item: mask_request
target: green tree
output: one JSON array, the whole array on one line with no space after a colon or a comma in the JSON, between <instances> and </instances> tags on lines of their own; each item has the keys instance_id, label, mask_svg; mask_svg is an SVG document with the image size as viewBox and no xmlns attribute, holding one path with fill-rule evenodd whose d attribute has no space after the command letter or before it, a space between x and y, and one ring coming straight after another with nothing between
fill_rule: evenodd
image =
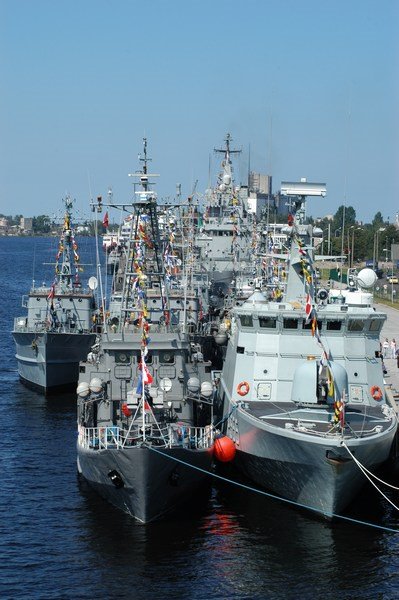
<instances>
[{"instance_id":1,"label":"green tree","mask_svg":"<svg viewBox=\"0 0 399 600\"><path fill-rule=\"evenodd\" d=\"M384 224L383 216L382 215L380 211L378 211L375 215L372 221L372 225L374 229L376 229L383 226Z\"/></svg>"},{"instance_id":2,"label":"green tree","mask_svg":"<svg viewBox=\"0 0 399 600\"><path fill-rule=\"evenodd\" d=\"M344 226L346 230L350 226L356 224L356 213L355 209L351 206L346 207L342 204L338 209L334 216L333 221L333 228L332 226L334 232L343 227Z\"/></svg>"},{"instance_id":3,"label":"green tree","mask_svg":"<svg viewBox=\"0 0 399 600\"><path fill-rule=\"evenodd\" d=\"M32 228L34 233L39 233L37 234L45 233L49 233L51 229L51 223L50 218L46 215L41 215L37 217L33 217L32 224Z\"/></svg>"}]
</instances>

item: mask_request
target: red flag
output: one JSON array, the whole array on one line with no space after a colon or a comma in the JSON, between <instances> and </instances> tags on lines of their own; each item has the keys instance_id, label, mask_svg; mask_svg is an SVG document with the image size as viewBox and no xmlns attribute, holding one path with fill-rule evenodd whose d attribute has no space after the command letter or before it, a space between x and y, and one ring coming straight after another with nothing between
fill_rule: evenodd
<instances>
[{"instance_id":1,"label":"red flag","mask_svg":"<svg viewBox=\"0 0 399 600\"><path fill-rule=\"evenodd\" d=\"M106 212L103 219L103 226L107 229L109 225L109 221L108 212Z\"/></svg>"},{"instance_id":2,"label":"red flag","mask_svg":"<svg viewBox=\"0 0 399 600\"><path fill-rule=\"evenodd\" d=\"M54 298L55 294L55 287L53 283L51 287L47 298L48 300L52 300Z\"/></svg>"},{"instance_id":3,"label":"red flag","mask_svg":"<svg viewBox=\"0 0 399 600\"><path fill-rule=\"evenodd\" d=\"M127 403L122 403L122 406L121 406L123 414L127 417L130 417L132 414L132 412L128 407Z\"/></svg>"},{"instance_id":4,"label":"red flag","mask_svg":"<svg viewBox=\"0 0 399 600\"><path fill-rule=\"evenodd\" d=\"M153 383L153 378L145 362L144 361L144 366L140 360L139 367L140 371L143 376L143 383L145 384L149 384Z\"/></svg>"},{"instance_id":5,"label":"red flag","mask_svg":"<svg viewBox=\"0 0 399 600\"><path fill-rule=\"evenodd\" d=\"M312 310L312 305L310 293L309 295L308 293L306 297L305 312L308 318L309 317Z\"/></svg>"},{"instance_id":6,"label":"red flag","mask_svg":"<svg viewBox=\"0 0 399 600\"><path fill-rule=\"evenodd\" d=\"M144 363L144 371L143 382L146 384L150 384L153 382L153 378L148 369L146 365Z\"/></svg>"}]
</instances>

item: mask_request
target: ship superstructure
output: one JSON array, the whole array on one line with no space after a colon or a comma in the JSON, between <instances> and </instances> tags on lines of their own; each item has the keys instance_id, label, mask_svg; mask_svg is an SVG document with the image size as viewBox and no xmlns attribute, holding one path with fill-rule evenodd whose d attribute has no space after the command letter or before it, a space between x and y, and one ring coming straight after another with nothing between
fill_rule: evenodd
<instances>
[{"instance_id":1,"label":"ship superstructure","mask_svg":"<svg viewBox=\"0 0 399 600\"><path fill-rule=\"evenodd\" d=\"M164 227L165 236L160 233L156 193L151 188L150 180L156 176L148 173L147 143L144 139L143 170L133 174L141 183L133 202L124 204L123 210L130 210L132 215L131 234L125 243L124 258L119 264L119 282L112 295L104 331L81 368L78 389L78 467L82 475L105 498L143 523L159 518L188 498L204 481L212 461L213 432L212 427L214 389L210 363L204 361L201 349L194 336L198 325L200 307L199 298L191 286L180 283L184 272L178 272L171 231Z\"/></svg>"},{"instance_id":2,"label":"ship superstructure","mask_svg":"<svg viewBox=\"0 0 399 600\"><path fill-rule=\"evenodd\" d=\"M325 185L312 186L300 184L289 184L294 203L294 210L285 229L289 247L288 262L284 263L286 273L276 298L258 289L244 304L232 310L230 332L220 386L220 397L226 422L226 434L236 443L236 465L248 476L262 486L281 496L330 516L341 512L353 499L365 481L363 474L353 459L352 455L369 470L375 470L388 459L397 426L396 414L387 401L379 352L379 335L386 316L373 307L371 289L375 281L375 274L369 269L350 273L348 289L327 290L320 287L314 270L313 227L304 223L305 197L310 194L324 196Z\"/></svg>"},{"instance_id":3,"label":"ship superstructure","mask_svg":"<svg viewBox=\"0 0 399 600\"><path fill-rule=\"evenodd\" d=\"M83 268L80 258L72 220L73 200L68 196L64 201L65 209L64 220L54 266L54 279L51 286L38 286L34 283L28 295L22 297L22 306L28 310L26 316L18 316L14 322L13 336L16 346L16 356L19 374L22 382L45 393L53 392L58 389L75 386L78 379L79 361L85 358L95 340L96 304L94 293L97 283L96 278L91 278L86 289L81 282L80 273Z\"/></svg>"}]
</instances>

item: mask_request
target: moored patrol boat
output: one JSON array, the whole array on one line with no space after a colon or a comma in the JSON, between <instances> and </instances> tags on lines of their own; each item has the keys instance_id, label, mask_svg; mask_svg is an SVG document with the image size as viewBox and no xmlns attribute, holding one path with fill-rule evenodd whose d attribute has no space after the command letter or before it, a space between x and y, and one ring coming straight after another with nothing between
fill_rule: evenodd
<instances>
[{"instance_id":1,"label":"moored patrol boat","mask_svg":"<svg viewBox=\"0 0 399 600\"><path fill-rule=\"evenodd\" d=\"M94 290L97 286L96 278L90 278L87 289L82 286L79 273L82 268L73 226L71 213L73 202L68 196L64 201L65 207L64 221L55 263L55 277L51 286L36 286L34 282L29 294L22 297L22 306L27 309L27 315L16 317L12 334L15 342L19 376L23 383L47 394L75 386L78 380L79 362L85 358L96 338L93 328L93 320L96 314L96 305Z\"/></svg>"},{"instance_id":2,"label":"moored patrol boat","mask_svg":"<svg viewBox=\"0 0 399 600\"><path fill-rule=\"evenodd\" d=\"M220 394L225 420L225 432L234 442L237 449L235 463L244 474L261 486L304 507L310 508L330 517L340 513L353 500L366 480L359 465L373 472L388 459L397 427L397 418L394 410L387 402L379 353L379 337L386 315L373 308L371 289L375 282L375 274L369 269L350 272L347 289L326 290L319 287L313 265L312 226L304 223L306 195L325 195L325 185L301 183L285 184L285 192L293 198L295 213L286 228L289 250L286 281L281 285L282 293L277 299L271 300L259 289L243 304L232 311L230 332L220 385Z\"/></svg>"},{"instance_id":3,"label":"moored patrol boat","mask_svg":"<svg viewBox=\"0 0 399 600\"><path fill-rule=\"evenodd\" d=\"M187 500L205 481L212 462L213 428L213 389L210 363L204 361L200 346L193 341L199 317L199 298L186 277L184 286L174 271L175 255L171 238L161 239L158 226L156 194L150 187L150 175L147 170L147 145L144 139L143 170L132 175L139 178L141 187L134 202L111 206L132 212L132 225L119 266L123 273L119 272L109 308L109 317L92 351L81 365L78 389L78 470L93 488L114 505L143 523L155 520Z\"/></svg>"}]
</instances>

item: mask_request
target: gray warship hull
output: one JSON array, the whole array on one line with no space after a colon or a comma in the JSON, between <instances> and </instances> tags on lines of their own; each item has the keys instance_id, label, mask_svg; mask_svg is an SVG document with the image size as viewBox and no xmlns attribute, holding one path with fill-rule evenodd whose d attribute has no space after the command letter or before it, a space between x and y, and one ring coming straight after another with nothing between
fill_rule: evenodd
<instances>
[{"instance_id":1,"label":"gray warship hull","mask_svg":"<svg viewBox=\"0 0 399 600\"><path fill-rule=\"evenodd\" d=\"M19 376L24 384L45 393L50 393L60 389L72 388L76 386L79 374L79 362L85 360L96 338L96 334L86 333L57 333L43 332L39 333L14 331L13 336L16 347L16 356Z\"/></svg>"},{"instance_id":2,"label":"gray warship hull","mask_svg":"<svg viewBox=\"0 0 399 600\"><path fill-rule=\"evenodd\" d=\"M359 492L366 482L365 476L343 445L343 441L350 451L363 466L373 472L389 459L390 453L396 430L395 420L380 420L382 432L362 437L339 436L327 438L290 429L279 428L257 421L243 410L238 410L235 414L233 429L240 432L235 464L239 470L263 488L300 506L312 509L329 517L339 514L346 508ZM228 435L235 436L231 428Z\"/></svg>"},{"instance_id":3,"label":"gray warship hull","mask_svg":"<svg viewBox=\"0 0 399 600\"><path fill-rule=\"evenodd\" d=\"M85 479L102 497L121 510L143 523L147 523L160 518L191 498L193 493L206 482L212 461L212 453L209 448L201 451L182 448L165 448L155 449L144 445L123 449L91 450L78 445L78 471Z\"/></svg>"}]
</instances>

